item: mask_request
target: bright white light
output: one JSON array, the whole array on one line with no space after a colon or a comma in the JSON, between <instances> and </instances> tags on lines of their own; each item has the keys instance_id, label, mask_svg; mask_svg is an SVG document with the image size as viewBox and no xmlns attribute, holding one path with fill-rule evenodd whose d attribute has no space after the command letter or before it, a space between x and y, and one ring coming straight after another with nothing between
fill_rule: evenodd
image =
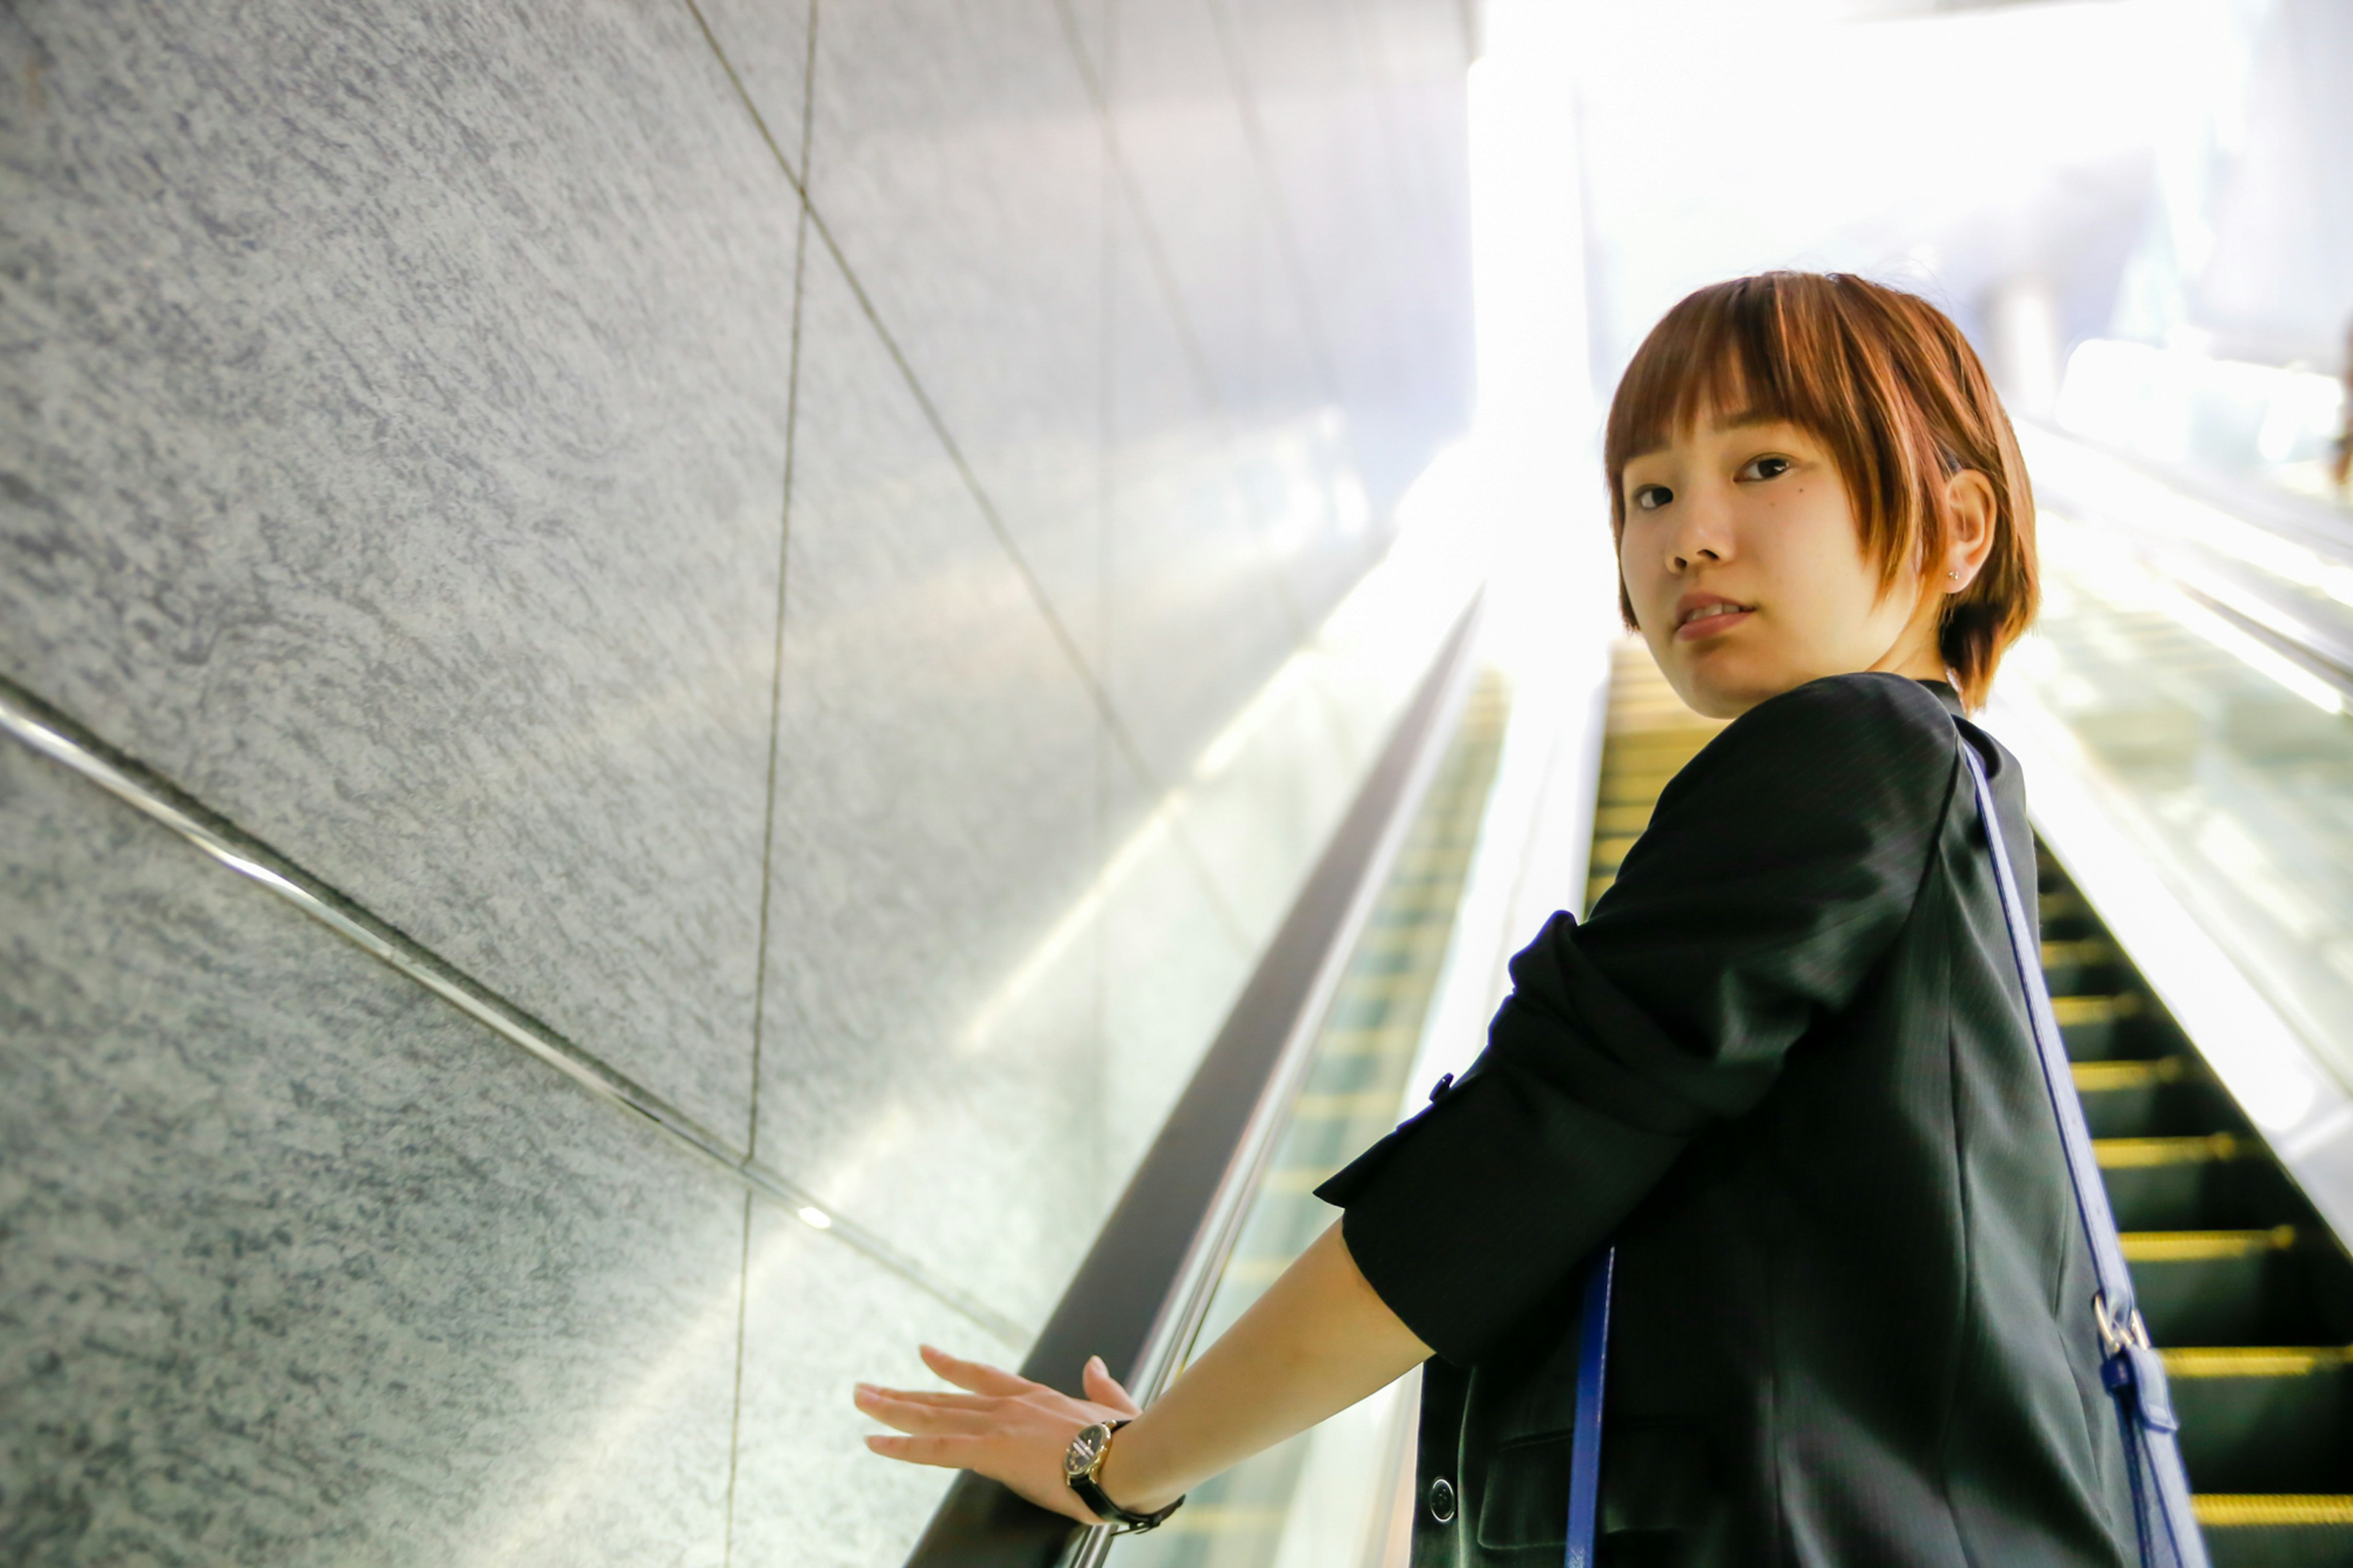
<instances>
[{"instance_id":1,"label":"bright white light","mask_svg":"<svg viewBox=\"0 0 2353 1568\"><path fill-rule=\"evenodd\" d=\"M1483 442L1549 438L1555 458L1564 438L1582 432L1591 418L1590 367L1587 336L1582 181L1569 67L1573 47L1566 6L1519 0L1495 0L1487 14L1489 53L1471 68L1468 91L1473 270L1479 387L1478 422Z\"/></svg>"},{"instance_id":2,"label":"bright white light","mask_svg":"<svg viewBox=\"0 0 2353 1568\"><path fill-rule=\"evenodd\" d=\"M833 1223L829 1215L817 1207L804 1205L796 1210L797 1217L813 1228L820 1230L829 1229Z\"/></svg>"},{"instance_id":3,"label":"bright white light","mask_svg":"<svg viewBox=\"0 0 2353 1568\"><path fill-rule=\"evenodd\" d=\"M2217 614L2168 586L2158 586L2154 596L2158 606L2174 620L2319 710L2334 714L2344 710L2342 699L2336 688Z\"/></svg>"},{"instance_id":4,"label":"bright white light","mask_svg":"<svg viewBox=\"0 0 2353 1568\"><path fill-rule=\"evenodd\" d=\"M2188 461L2196 427L2218 420L2222 427L2257 423L2254 455L2272 464L2287 461L2300 449L2317 450L2337 431L2344 395L2342 384L2327 375L2210 356L2183 342L2166 347L2112 340L2088 340L2071 353L2056 409L2057 419L2071 431L2167 461Z\"/></svg>"}]
</instances>

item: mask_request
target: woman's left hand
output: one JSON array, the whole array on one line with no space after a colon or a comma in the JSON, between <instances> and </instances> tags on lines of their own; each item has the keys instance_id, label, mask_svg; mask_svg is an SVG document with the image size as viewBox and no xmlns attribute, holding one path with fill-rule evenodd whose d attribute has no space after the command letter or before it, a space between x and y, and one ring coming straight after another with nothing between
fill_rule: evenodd
<instances>
[{"instance_id":1,"label":"woman's left hand","mask_svg":"<svg viewBox=\"0 0 2353 1568\"><path fill-rule=\"evenodd\" d=\"M931 1346L922 1346L923 1360L939 1376L966 1392L961 1394L893 1389L861 1384L854 1391L857 1407L903 1435L872 1435L865 1439L872 1452L913 1463L969 1469L996 1479L1035 1504L1086 1523L1099 1523L1064 1480L1063 1459L1073 1437L1087 1426L1136 1416L1139 1408L1098 1357L1090 1357L1082 1374L1087 1399L1079 1399L999 1368L955 1357Z\"/></svg>"}]
</instances>

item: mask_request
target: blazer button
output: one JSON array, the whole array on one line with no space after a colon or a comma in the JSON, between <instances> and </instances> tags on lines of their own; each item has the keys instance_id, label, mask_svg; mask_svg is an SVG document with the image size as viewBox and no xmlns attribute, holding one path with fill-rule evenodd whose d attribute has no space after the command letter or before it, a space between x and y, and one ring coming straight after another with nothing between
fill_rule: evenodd
<instances>
[{"instance_id":1,"label":"blazer button","mask_svg":"<svg viewBox=\"0 0 2353 1568\"><path fill-rule=\"evenodd\" d=\"M1433 1104L1446 1092L1450 1089L1454 1081L1454 1075L1450 1072L1445 1074L1438 1080L1430 1092L1429 1099Z\"/></svg>"},{"instance_id":2,"label":"blazer button","mask_svg":"<svg viewBox=\"0 0 2353 1568\"><path fill-rule=\"evenodd\" d=\"M1451 1523L1455 1517L1457 1510L1455 1489L1449 1479L1441 1478L1433 1481L1429 1489L1428 1506L1431 1518L1440 1525Z\"/></svg>"}]
</instances>

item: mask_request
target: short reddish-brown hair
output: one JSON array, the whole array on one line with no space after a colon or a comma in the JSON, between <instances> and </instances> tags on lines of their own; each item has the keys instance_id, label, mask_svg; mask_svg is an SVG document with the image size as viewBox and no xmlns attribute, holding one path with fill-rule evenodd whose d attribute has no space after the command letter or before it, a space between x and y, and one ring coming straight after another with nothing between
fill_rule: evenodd
<instances>
[{"instance_id":1,"label":"short reddish-brown hair","mask_svg":"<svg viewBox=\"0 0 2353 1568\"><path fill-rule=\"evenodd\" d=\"M1984 473L1995 494L1994 540L1982 568L1964 592L1947 596L1939 630L1940 651L1968 706L1981 705L2000 657L2031 622L2039 603L2032 494L2013 432L1978 358L1950 319L1921 298L1848 275L1782 271L1738 279L1695 290L1668 311L1638 349L1613 397L1603 446L1614 537L1623 540L1625 467L1710 415L1786 420L1824 442L1835 458L1870 556L1891 589L1907 566L1936 558L1953 524L1946 481L1965 469ZM1630 630L1635 616L1621 579L1620 609Z\"/></svg>"}]
</instances>

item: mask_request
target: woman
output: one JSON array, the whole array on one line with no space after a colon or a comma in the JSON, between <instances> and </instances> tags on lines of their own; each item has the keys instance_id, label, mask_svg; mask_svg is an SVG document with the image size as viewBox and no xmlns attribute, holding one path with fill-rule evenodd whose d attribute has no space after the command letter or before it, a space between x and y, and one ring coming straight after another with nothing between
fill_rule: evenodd
<instances>
[{"instance_id":1,"label":"woman","mask_svg":"<svg viewBox=\"0 0 2353 1568\"><path fill-rule=\"evenodd\" d=\"M1354 1402L1426 1359L1417 1563L1554 1562L1564 1538L1579 1265L1605 1242L1618 1248L1602 1458L1603 1563L2114 1564L2131 1557L2132 1513L2089 1303L2095 1290L1960 748L1976 746L1993 779L2013 864L2033 864L2016 763L1964 722L2036 605L2031 499L2013 437L1977 358L1950 321L1918 299L1849 277L1774 273L1704 289L1672 309L1637 353L1613 403L1604 446L1626 616L1690 706L1732 721L1661 795L1652 823L1585 923L1560 913L1512 963L1514 986L1475 1067L1321 1190L1345 1215L1145 1414L1094 1362L1082 1401L927 1349L928 1363L965 1394L860 1388L860 1406L905 1435L870 1438L881 1454L980 1470L1074 1518L1096 1517L1064 1479L1065 1453L1082 1426L1124 1418L1092 1476L1097 1503L1147 1516L1206 1477Z\"/></svg>"}]
</instances>

